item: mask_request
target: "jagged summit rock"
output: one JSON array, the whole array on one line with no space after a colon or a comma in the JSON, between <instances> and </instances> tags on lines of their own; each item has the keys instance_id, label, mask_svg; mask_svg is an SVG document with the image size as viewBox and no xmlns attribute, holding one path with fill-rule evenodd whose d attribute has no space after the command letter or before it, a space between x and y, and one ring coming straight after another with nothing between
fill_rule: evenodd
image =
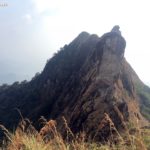
<instances>
[{"instance_id":1,"label":"jagged summit rock","mask_svg":"<svg viewBox=\"0 0 150 150\"><path fill-rule=\"evenodd\" d=\"M113 31L109 32L105 34L101 37L101 41L105 41L105 46L113 52L114 52L120 56L122 56L120 57L124 56L125 46L126 48L126 43L125 39L121 36L122 35L115 32L111 32Z\"/></svg>"},{"instance_id":2,"label":"jagged summit rock","mask_svg":"<svg viewBox=\"0 0 150 150\"><path fill-rule=\"evenodd\" d=\"M58 129L63 129L62 115L66 118L69 126L75 134L83 130L92 137L96 135L97 140L107 139L110 136L109 123L103 128L99 128L100 123L105 117L109 116L112 120L118 131L123 131L124 127L124 123L137 123L141 126L145 125L146 122L140 112L139 103L131 73L128 68L128 65L124 57L124 53L126 45L125 39L118 33L119 29L115 27L112 32L107 33L100 37L96 35L91 35L87 32L83 32L69 44L63 48L48 61L42 73L35 77L29 83L14 84L11 86L5 87L7 86L0 87L0 101L1 105L0 110L0 122L4 124L8 128L13 129L18 123L20 119L19 115L14 108L19 108L23 116L28 118L35 123L36 127L39 128L38 123L38 119L42 116L48 119L55 119L58 123Z\"/></svg>"},{"instance_id":3,"label":"jagged summit rock","mask_svg":"<svg viewBox=\"0 0 150 150\"><path fill-rule=\"evenodd\" d=\"M111 32L114 32L120 35L121 35L121 33L119 25L115 25L112 29Z\"/></svg>"}]
</instances>

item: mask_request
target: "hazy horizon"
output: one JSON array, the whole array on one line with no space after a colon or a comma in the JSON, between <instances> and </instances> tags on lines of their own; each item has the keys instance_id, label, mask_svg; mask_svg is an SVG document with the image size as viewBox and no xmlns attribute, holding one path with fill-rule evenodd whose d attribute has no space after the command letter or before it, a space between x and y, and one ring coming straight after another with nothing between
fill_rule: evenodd
<instances>
[{"instance_id":1,"label":"hazy horizon","mask_svg":"<svg viewBox=\"0 0 150 150\"><path fill-rule=\"evenodd\" d=\"M150 64L150 50L149 39L150 31L148 19L150 13L148 0L136 0L130 1L116 0L112 1L106 0L81 0L83 1L75 0L54 0L56 1L48 0L13 0L13 2L9 0L0 0L0 4L4 3L8 6L0 6L0 17L1 21L0 28L0 71L0 84L5 83L11 84L16 81L30 80L37 72L41 72L45 65L47 60L53 56L53 54L66 44L69 44L80 32L85 31L100 36L107 32L109 32L114 25L120 25L123 37L127 40L127 45L125 55L126 58L143 82L150 85L150 80L149 76L150 72L147 68L147 65Z\"/></svg>"}]
</instances>

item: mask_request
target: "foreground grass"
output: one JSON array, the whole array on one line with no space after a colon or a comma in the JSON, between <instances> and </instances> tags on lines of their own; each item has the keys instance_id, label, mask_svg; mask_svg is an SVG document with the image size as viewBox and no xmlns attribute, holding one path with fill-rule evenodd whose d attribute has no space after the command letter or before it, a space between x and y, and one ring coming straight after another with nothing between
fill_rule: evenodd
<instances>
[{"instance_id":1,"label":"foreground grass","mask_svg":"<svg viewBox=\"0 0 150 150\"><path fill-rule=\"evenodd\" d=\"M141 130L140 135L139 132L134 134L135 135L127 135L131 137L125 137L127 138L122 137L122 139L131 139L130 143L125 140L116 144L111 143L113 142L108 142L102 145L102 144L85 140L86 136L84 133L81 133L77 136L74 135L68 126L66 122L65 123L65 129L67 133L67 138L64 140L62 136L58 131L56 128L56 122L53 120L48 121L48 122L44 120L45 122L43 128L38 132L31 124L28 120L22 120L22 121L15 132L16 133L10 133L4 126L0 126L3 130L4 131L7 138L7 142L3 141L3 145L1 147L2 150L150 150L150 129L145 129ZM71 141L67 139L71 137ZM26 127L27 122L28 122L28 126Z\"/></svg>"},{"instance_id":2,"label":"foreground grass","mask_svg":"<svg viewBox=\"0 0 150 150\"><path fill-rule=\"evenodd\" d=\"M142 137L145 144L148 150L150 150L150 129L143 129L142 132Z\"/></svg>"}]
</instances>

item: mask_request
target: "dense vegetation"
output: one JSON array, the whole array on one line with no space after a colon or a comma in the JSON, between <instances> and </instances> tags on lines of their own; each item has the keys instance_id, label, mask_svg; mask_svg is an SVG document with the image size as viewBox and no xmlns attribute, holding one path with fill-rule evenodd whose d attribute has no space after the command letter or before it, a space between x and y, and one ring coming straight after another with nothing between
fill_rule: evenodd
<instances>
[{"instance_id":1,"label":"dense vegetation","mask_svg":"<svg viewBox=\"0 0 150 150\"><path fill-rule=\"evenodd\" d=\"M14 133L9 132L4 126L0 126L0 127L4 132L6 136L6 138L1 146L2 149L11 150L145 150L149 150L150 148L150 129L142 129L131 127L127 129L129 134L125 135L127 136L118 134L115 138L115 140L118 139L118 141L114 143L113 134L111 139L102 143L97 142L89 138L88 137L84 132L81 132L76 135L75 136L69 127L65 119L64 120L64 131L66 132L67 136L64 140L62 133L57 130L57 122L54 120L45 121L47 120L43 118L41 118L40 122L44 125L43 126L40 131L37 131L33 126L31 122L27 119L23 119L20 123L17 129Z\"/></svg>"},{"instance_id":2,"label":"dense vegetation","mask_svg":"<svg viewBox=\"0 0 150 150\"><path fill-rule=\"evenodd\" d=\"M141 113L149 120L150 120L150 88L148 86L140 84L136 85L137 94L139 95L140 101L141 107L140 105L141 109Z\"/></svg>"}]
</instances>

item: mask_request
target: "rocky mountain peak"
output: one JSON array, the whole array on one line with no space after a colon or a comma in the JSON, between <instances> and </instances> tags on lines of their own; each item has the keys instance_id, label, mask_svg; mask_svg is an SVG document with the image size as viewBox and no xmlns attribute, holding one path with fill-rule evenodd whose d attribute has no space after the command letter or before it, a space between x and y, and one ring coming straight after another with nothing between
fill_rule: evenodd
<instances>
[{"instance_id":1,"label":"rocky mountain peak","mask_svg":"<svg viewBox=\"0 0 150 150\"><path fill-rule=\"evenodd\" d=\"M62 117L65 117L70 127L75 133L83 130L92 136L96 135L97 139L101 140L110 136L109 125L99 130L99 126L104 117L109 116L118 130L121 131L125 128L124 123L134 123L138 122L140 126L144 125L146 122L140 112L138 99L131 73L128 68L128 64L124 58L124 54L126 43L119 30L119 26L114 26L112 31L105 34L101 37L95 35L91 35L87 32L83 32L68 45L66 45L48 61L42 73L35 77L29 83L23 83L6 87L0 87L0 102L1 104L0 111L2 115L0 115L0 121L7 127L13 129L14 125L17 126L19 120L19 116L14 108L19 108L23 116L28 118L34 122L38 128L37 120L42 116L48 119L55 119L58 123L58 128L63 129Z\"/></svg>"},{"instance_id":2,"label":"rocky mountain peak","mask_svg":"<svg viewBox=\"0 0 150 150\"><path fill-rule=\"evenodd\" d=\"M118 34L118 31L121 32L118 30L114 31L112 31L108 33L105 34L101 37L102 41L105 41L106 50L107 49L111 50L111 52L115 53L119 56L123 57L124 56L125 46L126 48L126 43L125 39L120 35L122 34Z\"/></svg>"},{"instance_id":3,"label":"rocky mountain peak","mask_svg":"<svg viewBox=\"0 0 150 150\"><path fill-rule=\"evenodd\" d=\"M111 32L114 32L120 35L121 35L121 31L118 29L120 29L119 25L115 25L112 29Z\"/></svg>"}]
</instances>

